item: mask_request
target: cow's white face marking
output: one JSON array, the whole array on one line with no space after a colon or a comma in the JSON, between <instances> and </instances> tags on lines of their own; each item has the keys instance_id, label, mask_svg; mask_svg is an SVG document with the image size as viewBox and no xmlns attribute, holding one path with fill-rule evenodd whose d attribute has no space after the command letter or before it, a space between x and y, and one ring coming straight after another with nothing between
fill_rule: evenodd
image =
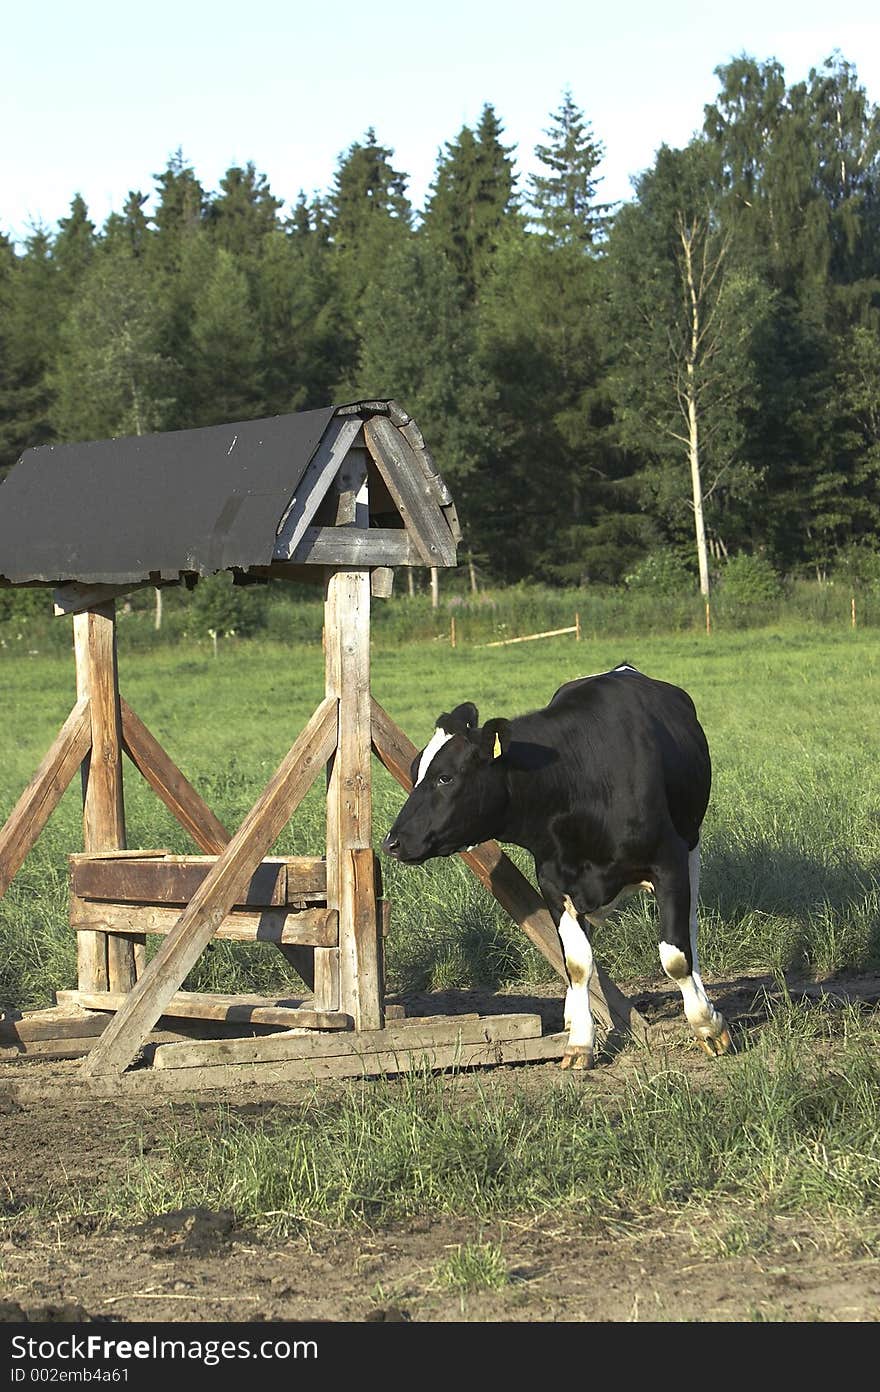
<instances>
[{"instance_id":1,"label":"cow's white face marking","mask_svg":"<svg viewBox=\"0 0 880 1392\"><path fill-rule=\"evenodd\" d=\"M570 984L566 995L564 1021L569 1033L569 1046L583 1046L592 1051L595 1040L595 1027L589 1004L589 982L593 967L593 955L590 942L578 922L576 911L570 898L566 896L564 900L565 909L558 928Z\"/></svg>"},{"instance_id":2,"label":"cow's white face marking","mask_svg":"<svg viewBox=\"0 0 880 1392\"><path fill-rule=\"evenodd\" d=\"M422 754L419 765L418 774L414 787L422 782L435 755L443 745L451 739L453 735L438 727Z\"/></svg>"},{"instance_id":3,"label":"cow's white face marking","mask_svg":"<svg viewBox=\"0 0 880 1392\"><path fill-rule=\"evenodd\" d=\"M658 944L661 963L665 974L678 985L682 995L685 1014L696 1035L706 1038L717 1038L725 1027L723 1017L716 1012L709 1001L698 970L697 941L698 923L697 910L700 860L699 843L689 854L690 908L689 928L693 970L689 972L685 953L679 948L662 941Z\"/></svg>"}]
</instances>

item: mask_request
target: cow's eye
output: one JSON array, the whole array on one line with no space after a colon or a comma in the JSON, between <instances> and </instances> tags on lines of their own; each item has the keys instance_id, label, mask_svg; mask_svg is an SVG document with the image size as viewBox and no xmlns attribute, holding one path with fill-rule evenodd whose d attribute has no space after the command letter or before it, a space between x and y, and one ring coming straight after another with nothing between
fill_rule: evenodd
<instances>
[{"instance_id":1,"label":"cow's eye","mask_svg":"<svg viewBox=\"0 0 880 1392\"><path fill-rule=\"evenodd\" d=\"M438 775L436 780L437 786L445 786L451 784L454 778L450 775Z\"/></svg>"}]
</instances>

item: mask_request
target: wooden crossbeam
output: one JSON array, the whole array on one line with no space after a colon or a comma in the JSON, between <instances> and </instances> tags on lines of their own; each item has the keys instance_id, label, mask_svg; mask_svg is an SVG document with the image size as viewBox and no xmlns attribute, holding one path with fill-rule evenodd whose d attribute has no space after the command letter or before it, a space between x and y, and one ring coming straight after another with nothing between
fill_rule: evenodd
<instances>
[{"instance_id":1,"label":"wooden crossbeam","mask_svg":"<svg viewBox=\"0 0 880 1392\"><path fill-rule=\"evenodd\" d=\"M83 899L185 906L216 863L216 856L192 857L163 854L149 856L130 853L123 857L70 855L72 892ZM319 857L276 857L263 860L247 886L239 907L265 907L308 904L326 901L326 862Z\"/></svg>"},{"instance_id":2,"label":"wooden crossbeam","mask_svg":"<svg viewBox=\"0 0 880 1392\"><path fill-rule=\"evenodd\" d=\"M215 930L215 936L221 939L246 942L268 942L280 946L296 945L329 949L336 947L338 940L338 912L322 906L295 911L283 907L265 908L259 911L234 909ZM73 895L70 906L70 924L75 932L91 931L128 936L139 934L168 935L175 927L182 911L181 906L149 904L121 903L83 899Z\"/></svg>"},{"instance_id":3,"label":"wooden crossbeam","mask_svg":"<svg viewBox=\"0 0 880 1392\"><path fill-rule=\"evenodd\" d=\"M462 859L523 930L534 945L551 964L559 975L567 982L557 931L543 898L495 841L489 841L470 852L460 852ZM595 962L590 984L590 1000L594 1013L607 1030L614 1028L627 1030L641 1040L647 1039L647 1023L604 970ZM371 703L373 748L378 758L407 792L411 790L410 768L418 750L374 698Z\"/></svg>"},{"instance_id":4,"label":"wooden crossbeam","mask_svg":"<svg viewBox=\"0 0 880 1392\"><path fill-rule=\"evenodd\" d=\"M0 898L5 893L92 745L89 697L83 697L76 703L46 755L16 804L0 831Z\"/></svg>"},{"instance_id":5,"label":"wooden crossbeam","mask_svg":"<svg viewBox=\"0 0 880 1392\"><path fill-rule=\"evenodd\" d=\"M320 704L261 795L187 906L84 1065L88 1076L119 1073L131 1062L150 1030L242 893L256 868L335 749L338 741L338 700L328 697Z\"/></svg>"},{"instance_id":6,"label":"wooden crossbeam","mask_svg":"<svg viewBox=\"0 0 880 1392\"><path fill-rule=\"evenodd\" d=\"M340 1012L329 1012L313 1009L310 1004L291 999L248 995L192 992L182 991L173 995L164 1008L164 1018L208 1020L230 1024L267 1026L281 1030L313 1029L349 1032L354 1027L352 1018ZM78 1005L92 1011L118 1011L125 1004L126 996L119 993L87 993L75 991L59 991L56 996L60 1005Z\"/></svg>"},{"instance_id":7,"label":"wooden crossbeam","mask_svg":"<svg viewBox=\"0 0 880 1392\"><path fill-rule=\"evenodd\" d=\"M208 854L220 854L230 840L230 834L192 786L174 762L125 700L120 697L123 749L142 775L201 850Z\"/></svg>"}]
</instances>

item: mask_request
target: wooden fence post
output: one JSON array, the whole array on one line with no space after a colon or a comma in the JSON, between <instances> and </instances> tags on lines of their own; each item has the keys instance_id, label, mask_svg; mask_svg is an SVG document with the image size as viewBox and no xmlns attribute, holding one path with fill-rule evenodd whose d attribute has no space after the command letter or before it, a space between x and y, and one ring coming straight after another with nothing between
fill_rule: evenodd
<instances>
[{"instance_id":1,"label":"wooden fence post","mask_svg":"<svg viewBox=\"0 0 880 1392\"><path fill-rule=\"evenodd\" d=\"M372 857L370 639L370 571L341 569L330 573L326 586L324 635L326 696L339 699L339 741L329 767L327 807L327 904L339 910L340 939L338 955L339 993L337 1007L354 1018L356 1030L380 1028L383 1022L384 985L378 978L378 937L380 933L372 875L367 875L353 851L369 851ZM315 949L316 968L315 999L319 1003L319 953L330 950Z\"/></svg>"},{"instance_id":2,"label":"wooden fence post","mask_svg":"<svg viewBox=\"0 0 880 1392\"><path fill-rule=\"evenodd\" d=\"M116 644L115 601L110 600L73 616L74 644L78 698L89 698L91 722L91 752L83 764L83 834L85 852L125 849L126 843L122 772L122 744ZM118 937L95 932L77 934L79 989L130 991L145 963L144 936Z\"/></svg>"}]
</instances>

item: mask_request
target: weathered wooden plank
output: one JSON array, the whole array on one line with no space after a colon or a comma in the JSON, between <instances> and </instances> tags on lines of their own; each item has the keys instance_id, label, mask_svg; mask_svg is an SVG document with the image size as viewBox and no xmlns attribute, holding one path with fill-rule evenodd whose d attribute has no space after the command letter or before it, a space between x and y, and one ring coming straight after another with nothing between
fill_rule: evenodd
<instances>
[{"instance_id":1,"label":"weathered wooden plank","mask_svg":"<svg viewBox=\"0 0 880 1392\"><path fill-rule=\"evenodd\" d=\"M338 736L338 701L327 697L319 706L255 804L153 958L112 1023L86 1061L88 1074L118 1073L126 1067L219 926L306 792L335 749Z\"/></svg>"},{"instance_id":2,"label":"weathered wooden plank","mask_svg":"<svg viewBox=\"0 0 880 1392\"><path fill-rule=\"evenodd\" d=\"M159 743L123 698L120 698L123 748L135 766L200 849L207 853L219 854L229 842L230 835Z\"/></svg>"},{"instance_id":3,"label":"weathered wooden plank","mask_svg":"<svg viewBox=\"0 0 880 1392\"><path fill-rule=\"evenodd\" d=\"M377 978L376 949L369 949L370 931L367 920L372 911L375 936L375 900L373 870L356 881L354 852L366 850L372 858L370 669L370 588L368 571L342 570L329 575L325 595L324 649L326 697L339 699L339 740L331 762L327 794L327 902L339 908L340 936L339 940L340 1008L354 1016L358 1030L380 1028L383 993Z\"/></svg>"},{"instance_id":4,"label":"weathered wooden plank","mask_svg":"<svg viewBox=\"0 0 880 1392\"><path fill-rule=\"evenodd\" d=\"M95 860L79 856L71 856L71 885L73 893L81 898L147 904L187 904L216 862L216 857L179 857L169 856L138 859L130 856L118 861L105 857ZM266 907L326 899L326 865L323 859L315 857L269 858L262 862L248 884L238 907L253 906Z\"/></svg>"},{"instance_id":5,"label":"weathered wooden plank","mask_svg":"<svg viewBox=\"0 0 880 1392\"><path fill-rule=\"evenodd\" d=\"M567 979L556 927L542 897L504 852L496 842L487 842L471 852L460 852L462 859L517 923L567 984ZM647 1023L599 964L595 963L590 985L591 1008L599 1023L607 1030L614 1028L624 1029L643 1041L647 1039ZM373 748L380 760L407 791L411 790L410 768L418 750L373 697L372 707Z\"/></svg>"},{"instance_id":6,"label":"weathered wooden plank","mask_svg":"<svg viewBox=\"0 0 880 1392\"><path fill-rule=\"evenodd\" d=\"M278 1062L235 1065L211 1065L196 1069L179 1068L152 1070L141 1076L135 1086L143 1095L182 1092L211 1087L227 1089L249 1084L269 1086L273 1084L296 1081L317 1081L324 1078L393 1076L427 1068L434 1071L452 1068L484 1067L560 1059L564 1052L567 1034L464 1044L428 1044L409 1049L403 1048L365 1053L351 1053ZM152 1090L146 1085L147 1077L155 1083Z\"/></svg>"},{"instance_id":7,"label":"weathered wooden plank","mask_svg":"<svg viewBox=\"0 0 880 1392\"><path fill-rule=\"evenodd\" d=\"M298 945L315 948L335 947L338 937L338 911L322 906L315 908L291 911L285 907L265 908L260 912L232 909L215 931L216 938L229 941L273 943L277 945ZM70 896L70 923L75 932L94 931L127 935L135 934L168 935L175 927L181 915L181 906L108 902Z\"/></svg>"},{"instance_id":8,"label":"weathered wooden plank","mask_svg":"<svg viewBox=\"0 0 880 1392\"><path fill-rule=\"evenodd\" d=\"M0 1020L0 1047L7 1048L22 1044L51 1040L81 1039L95 1036L103 1030L106 1021L84 1011L68 1007L62 1010L49 1008L26 1013L16 1020L6 1019Z\"/></svg>"},{"instance_id":9,"label":"weathered wooden plank","mask_svg":"<svg viewBox=\"0 0 880 1392\"><path fill-rule=\"evenodd\" d=\"M350 527L308 527L292 557L292 563L302 563L363 568L378 566L421 566L423 562L419 549L407 531L402 528L378 528L362 529Z\"/></svg>"},{"instance_id":10,"label":"weathered wooden plank","mask_svg":"<svg viewBox=\"0 0 880 1392\"><path fill-rule=\"evenodd\" d=\"M354 1027L352 1018L340 1012L331 1012L315 1009L311 1003L282 999L278 1001L271 997L187 992L178 992L170 999L163 1012L164 1017L219 1021L228 1024L275 1026L286 1031L296 1030L349 1031ZM124 1006L128 997L123 993L57 992L57 999L81 1005L87 1009L119 1012ZM209 1044L245 1041L209 1040ZM285 1034L284 1038L299 1037ZM279 1038L273 1034L267 1038Z\"/></svg>"},{"instance_id":11,"label":"weathered wooden plank","mask_svg":"<svg viewBox=\"0 0 880 1392\"><path fill-rule=\"evenodd\" d=\"M367 445L410 532L424 563L430 566L454 566L457 562L455 543L445 518L439 508L436 497L416 454L397 428L386 418L378 417L366 422L364 429Z\"/></svg>"},{"instance_id":12,"label":"weathered wooden plank","mask_svg":"<svg viewBox=\"0 0 880 1392\"><path fill-rule=\"evenodd\" d=\"M292 558L305 531L336 476L345 457L361 428L360 420L334 418L330 422L313 457L297 487L296 491L278 525L273 556L279 560L288 560Z\"/></svg>"},{"instance_id":13,"label":"weathered wooden plank","mask_svg":"<svg viewBox=\"0 0 880 1392\"><path fill-rule=\"evenodd\" d=\"M510 1014L494 1016L471 1016L435 1017L422 1021L414 1019L402 1024L390 1024L382 1029L359 1031L350 1037L270 1035L258 1039L222 1040L163 1045L157 1048L154 1058L154 1068L200 1067L207 1064L269 1062L302 1058L335 1057L345 1054L365 1054L378 1051L388 1052L398 1047L408 1049L426 1048L441 1044L484 1043L500 1039L533 1038L541 1035L541 1016L530 1014Z\"/></svg>"},{"instance_id":14,"label":"weathered wooden plank","mask_svg":"<svg viewBox=\"0 0 880 1392\"><path fill-rule=\"evenodd\" d=\"M35 842L90 748L91 728L88 697L82 697L77 701L53 743L0 831L0 898L4 894Z\"/></svg>"}]
</instances>

